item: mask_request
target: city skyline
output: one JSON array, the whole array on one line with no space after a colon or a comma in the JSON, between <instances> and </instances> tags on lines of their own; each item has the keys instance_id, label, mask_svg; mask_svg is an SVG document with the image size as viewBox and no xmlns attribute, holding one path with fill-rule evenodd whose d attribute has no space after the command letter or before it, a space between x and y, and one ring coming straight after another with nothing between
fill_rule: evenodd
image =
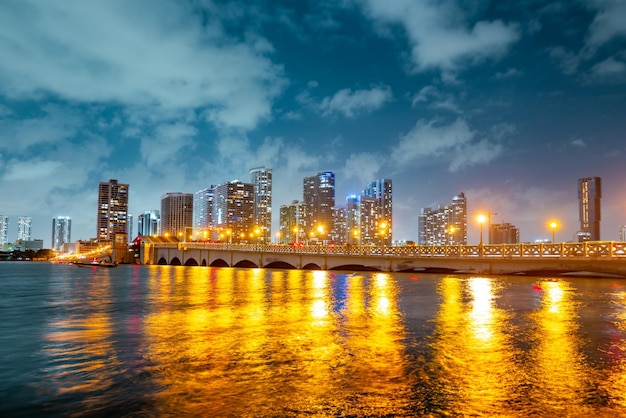
<instances>
[{"instance_id":1,"label":"city skyline","mask_svg":"<svg viewBox=\"0 0 626 418\"><path fill-rule=\"evenodd\" d=\"M626 3L619 0L476 2L446 0L441 2L354 0L335 2L229 2L207 0L200 3L168 1L48 2L0 2L0 90L0 214L10 217L10 239L18 216L32 217L32 238L42 238L50 248L50 221L58 215L72 218L72 240L93 239L98 182L114 178L131 185L129 215L160 208L159 195L169 192L195 192L216 183L245 178L250 167L273 167L272 226L277 231L279 207L297 199L303 178L325 170L335 173L339 203L373 179L390 178L394 181L393 235L396 240L417 240L420 209L442 205L463 191L468 199L467 242L478 242L477 213L494 213L493 223L514 223L523 243L552 237L546 222L558 219L557 241L571 240L580 226L576 180L595 176L603 178L601 239L616 240L626 220L626 191L619 180L625 176L626 95Z\"/></svg>"}]
</instances>

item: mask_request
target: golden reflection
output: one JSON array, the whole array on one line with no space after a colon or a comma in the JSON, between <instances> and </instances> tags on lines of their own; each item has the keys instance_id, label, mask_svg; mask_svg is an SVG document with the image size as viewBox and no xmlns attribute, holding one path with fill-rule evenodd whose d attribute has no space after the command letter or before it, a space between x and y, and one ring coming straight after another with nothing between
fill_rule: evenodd
<instances>
[{"instance_id":1,"label":"golden reflection","mask_svg":"<svg viewBox=\"0 0 626 418\"><path fill-rule=\"evenodd\" d=\"M613 303L616 312L613 320L616 329L611 332L609 346L607 352L607 356L613 364L613 368L612 372L604 381L603 388L610 396L613 402L618 406L622 408L626 407L626 340L624 336L626 335L626 291L621 290L621 286L613 294Z\"/></svg>"},{"instance_id":2,"label":"golden reflection","mask_svg":"<svg viewBox=\"0 0 626 418\"><path fill-rule=\"evenodd\" d=\"M113 322L110 317L109 310L112 300L108 271L94 271L93 277L79 286L68 288L69 294L59 294L59 299L52 304L65 305L60 316L53 317L48 325L48 329L44 337L46 345L43 351L44 355L50 358L46 378L51 387L55 387L59 395L76 396L83 396L94 392L105 391L112 385L120 364L113 342ZM92 410L103 406L107 402L104 397L86 396L83 405L85 410Z\"/></svg>"},{"instance_id":3,"label":"golden reflection","mask_svg":"<svg viewBox=\"0 0 626 418\"><path fill-rule=\"evenodd\" d=\"M515 387L515 377L520 373L514 360L516 353L507 333L509 318L502 309L498 308L495 304L500 289L491 278L471 278L465 281L453 276L441 278L438 291L442 299L436 319L436 338L432 346L436 362L440 368L437 373L442 397L439 401L448 410L453 410L462 415L483 415L496 414L507 408L507 403Z\"/></svg>"},{"instance_id":4,"label":"golden reflection","mask_svg":"<svg viewBox=\"0 0 626 418\"><path fill-rule=\"evenodd\" d=\"M568 405L583 412L582 400L580 395L585 383L585 374L583 360L580 350L581 346L578 335L579 320L577 312L577 305L573 297L573 291L569 284L563 281L545 281L540 283L541 309L532 315L537 327L535 337L537 344L530 352L535 367L533 375L538 381L537 385L542 388L541 393L535 394L545 403L552 403L558 405ZM556 410L551 413L558 413L563 411Z\"/></svg>"},{"instance_id":5,"label":"golden reflection","mask_svg":"<svg viewBox=\"0 0 626 418\"><path fill-rule=\"evenodd\" d=\"M186 276L181 282L174 271L163 269L164 276L171 275L175 288L160 286L151 290L152 303L159 304L168 292L170 309L153 309L146 321L145 331L148 344L148 360L154 363L154 373L160 389L156 415L231 416L336 415L362 414L369 411L374 415L407 410L411 397L411 382L405 370L410 366L406 361L402 316L397 305L397 284L385 273L370 277L337 275L322 271L308 272L292 270L260 274L252 269L216 269L186 268ZM162 277L161 283L169 283L167 277Z\"/></svg>"}]
</instances>

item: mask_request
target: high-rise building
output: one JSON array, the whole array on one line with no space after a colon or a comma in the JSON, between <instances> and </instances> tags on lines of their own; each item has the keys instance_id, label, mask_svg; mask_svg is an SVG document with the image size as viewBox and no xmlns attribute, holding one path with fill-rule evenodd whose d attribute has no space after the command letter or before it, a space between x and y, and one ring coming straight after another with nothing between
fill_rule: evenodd
<instances>
[{"instance_id":1,"label":"high-rise building","mask_svg":"<svg viewBox=\"0 0 626 418\"><path fill-rule=\"evenodd\" d=\"M71 243L71 218L67 216L59 216L52 219L52 248L57 252L61 252L65 243Z\"/></svg>"},{"instance_id":2,"label":"high-rise building","mask_svg":"<svg viewBox=\"0 0 626 418\"><path fill-rule=\"evenodd\" d=\"M619 238L620 242L626 242L626 225L621 225L619 228Z\"/></svg>"},{"instance_id":3,"label":"high-rise building","mask_svg":"<svg viewBox=\"0 0 626 418\"><path fill-rule=\"evenodd\" d=\"M8 217L4 215L0 215L0 247L1 247L6 244L8 244L8 233L9 219Z\"/></svg>"},{"instance_id":4,"label":"high-rise building","mask_svg":"<svg viewBox=\"0 0 626 418\"><path fill-rule=\"evenodd\" d=\"M579 215L580 221L580 229L578 233L578 241L600 241L600 236L601 206L600 202L602 193L601 190L601 177L587 177L578 180Z\"/></svg>"},{"instance_id":5,"label":"high-rise building","mask_svg":"<svg viewBox=\"0 0 626 418\"><path fill-rule=\"evenodd\" d=\"M129 184L121 184L115 179L110 179L109 182L99 182L98 204L97 219L97 240L101 242L112 242L117 234L128 234L127 226L128 218L129 188Z\"/></svg>"},{"instance_id":6,"label":"high-rise building","mask_svg":"<svg viewBox=\"0 0 626 418\"><path fill-rule=\"evenodd\" d=\"M261 166L250 170L250 180L254 187L254 218L255 228L259 228L261 232L259 239L261 242L270 243L272 235L271 231L272 213L272 169Z\"/></svg>"},{"instance_id":7,"label":"high-rise building","mask_svg":"<svg viewBox=\"0 0 626 418\"><path fill-rule=\"evenodd\" d=\"M392 187L392 183L391 179L379 179L368 184L362 191L362 195L376 199L376 226L377 230L376 235L378 244L390 245L392 241L393 202Z\"/></svg>"},{"instance_id":8,"label":"high-rise building","mask_svg":"<svg viewBox=\"0 0 626 418\"><path fill-rule=\"evenodd\" d=\"M17 240L22 241L31 241L31 232L32 218L30 217L22 216L18 218Z\"/></svg>"},{"instance_id":9,"label":"high-rise building","mask_svg":"<svg viewBox=\"0 0 626 418\"><path fill-rule=\"evenodd\" d=\"M163 236L175 237L181 240L187 240L192 236L193 218L193 194L189 193L174 192L161 195L161 231Z\"/></svg>"},{"instance_id":10,"label":"high-rise building","mask_svg":"<svg viewBox=\"0 0 626 418\"><path fill-rule=\"evenodd\" d=\"M212 235L214 225L213 218L214 195L216 186L212 185L208 188L206 188L194 193L193 204L193 223L194 237L197 237L202 240L215 239Z\"/></svg>"},{"instance_id":11,"label":"high-rise building","mask_svg":"<svg viewBox=\"0 0 626 418\"><path fill-rule=\"evenodd\" d=\"M519 229L513 225L509 223L503 223L499 224L489 224L489 244L519 244Z\"/></svg>"},{"instance_id":12,"label":"high-rise building","mask_svg":"<svg viewBox=\"0 0 626 418\"><path fill-rule=\"evenodd\" d=\"M349 195L346 199L345 218L346 228L346 242L351 245L360 245L360 239L361 234L360 229L360 200L358 195Z\"/></svg>"},{"instance_id":13,"label":"high-rise building","mask_svg":"<svg viewBox=\"0 0 626 418\"><path fill-rule=\"evenodd\" d=\"M330 239L333 244L338 245L343 245L347 244L348 236L347 213L347 207L343 206L344 207L335 207L333 215L334 223Z\"/></svg>"},{"instance_id":14,"label":"high-rise building","mask_svg":"<svg viewBox=\"0 0 626 418\"><path fill-rule=\"evenodd\" d=\"M280 206L279 221L280 242L284 244L299 243L306 241L306 235L304 235L305 230L304 226L305 212L305 208L304 203L294 199L290 205L284 205Z\"/></svg>"},{"instance_id":15,"label":"high-rise building","mask_svg":"<svg viewBox=\"0 0 626 418\"><path fill-rule=\"evenodd\" d=\"M133 241L135 237L134 235L134 231L133 227L134 223L134 218L132 214L128 214L127 223L127 238L129 243Z\"/></svg>"},{"instance_id":16,"label":"high-rise building","mask_svg":"<svg viewBox=\"0 0 626 418\"><path fill-rule=\"evenodd\" d=\"M454 197L452 205L443 207L439 206L435 209L429 208L423 208L419 217L419 243L430 245L464 245L467 243L466 232L467 228L466 207L466 199L463 192L459 195Z\"/></svg>"},{"instance_id":17,"label":"high-rise building","mask_svg":"<svg viewBox=\"0 0 626 418\"><path fill-rule=\"evenodd\" d=\"M254 185L236 180L215 186L213 213L213 219L214 229L218 235L218 239L222 241L235 242L260 242L261 232L260 228L254 226Z\"/></svg>"},{"instance_id":18,"label":"high-rise building","mask_svg":"<svg viewBox=\"0 0 626 418\"><path fill-rule=\"evenodd\" d=\"M314 176L304 178L303 185L303 202L305 206L305 232L309 238L313 238L317 241L327 241L331 238L329 236L334 227L334 220L333 216L335 204L335 175L331 172L321 172Z\"/></svg>"},{"instance_id":19,"label":"high-rise building","mask_svg":"<svg viewBox=\"0 0 626 418\"><path fill-rule=\"evenodd\" d=\"M150 210L138 215L138 234L144 236L153 236L160 235L160 210Z\"/></svg>"}]
</instances>

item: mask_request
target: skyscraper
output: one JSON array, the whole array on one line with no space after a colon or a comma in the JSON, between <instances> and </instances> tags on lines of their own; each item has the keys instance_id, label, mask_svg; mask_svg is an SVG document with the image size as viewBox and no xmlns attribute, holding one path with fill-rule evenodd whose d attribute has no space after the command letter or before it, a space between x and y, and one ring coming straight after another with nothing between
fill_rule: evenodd
<instances>
[{"instance_id":1,"label":"skyscraper","mask_svg":"<svg viewBox=\"0 0 626 418\"><path fill-rule=\"evenodd\" d=\"M392 196L392 183L391 179L379 179L368 184L362 192L362 196L370 197L376 200L376 217L375 221L377 230L376 232L377 242L386 245L390 245L392 240L392 215L393 211Z\"/></svg>"},{"instance_id":2,"label":"skyscraper","mask_svg":"<svg viewBox=\"0 0 626 418\"><path fill-rule=\"evenodd\" d=\"M254 187L254 219L255 227L261 228L260 241L267 243L271 242L272 200L272 169L263 166L254 168L249 171L250 175L251 183Z\"/></svg>"},{"instance_id":3,"label":"skyscraper","mask_svg":"<svg viewBox=\"0 0 626 418\"><path fill-rule=\"evenodd\" d=\"M214 226L213 219L213 211L215 187L216 186L212 185L208 188L206 188L194 193L193 202L193 224L194 236L202 237L203 240L214 239L210 234Z\"/></svg>"},{"instance_id":4,"label":"skyscraper","mask_svg":"<svg viewBox=\"0 0 626 418\"><path fill-rule=\"evenodd\" d=\"M316 240L328 240L330 232L334 230L334 222L333 215L335 204L335 175L331 172L321 172L314 176L304 178L303 185L303 203L305 206L305 234L310 237L315 237Z\"/></svg>"},{"instance_id":5,"label":"skyscraper","mask_svg":"<svg viewBox=\"0 0 626 418\"><path fill-rule=\"evenodd\" d=\"M187 193L174 192L161 195L161 229L162 235L178 238L182 240L187 240L192 231L193 223L193 194Z\"/></svg>"},{"instance_id":6,"label":"skyscraper","mask_svg":"<svg viewBox=\"0 0 626 418\"><path fill-rule=\"evenodd\" d=\"M143 236L147 236L160 235L160 210L150 210L138 215L138 234Z\"/></svg>"},{"instance_id":7,"label":"skyscraper","mask_svg":"<svg viewBox=\"0 0 626 418\"><path fill-rule=\"evenodd\" d=\"M32 218L30 217L23 216L18 218L18 223L17 240L22 241L31 241L31 232Z\"/></svg>"},{"instance_id":8,"label":"skyscraper","mask_svg":"<svg viewBox=\"0 0 626 418\"><path fill-rule=\"evenodd\" d=\"M304 234L304 219L305 207L303 203L295 200L289 205L283 205L280 207L279 218L280 238L280 242L285 244L302 242L306 240L306 236Z\"/></svg>"},{"instance_id":9,"label":"skyscraper","mask_svg":"<svg viewBox=\"0 0 626 418\"><path fill-rule=\"evenodd\" d=\"M600 241L600 235L601 207L600 201L601 197L601 177L587 177L578 180L579 215L580 221L580 229L578 233L578 241Z\"/></svg>"},{"instance_id":10,"label":"skyscraper","mask_svg":"<svg viewBox=\"0 0 626 418\"><path fill-rule=\"evenodd\" d=\"M464 193L460 193L460 195L454 196L451 206L439 206L435 209L429 208L423 208L419 217L419 243L431 245L445 245L450 244L454 245L463 244L467 244L466 232L467 228L466 207L466 199Z\"/></svg>"},{"instance_id":11,"label":"skyscraper","mask_svg":"<svg viewBox=\"0 0 626 418\"><path fill-rule=\"evenodd\" d=\"M63 248L63 244L71 242L71 218L66 216L59 216L52 219L52 248L57 252L61 252Z\"/></svg>"},{"instance_id":12,"label":"skyscraper","mask_svg":"<svg viewBox=\"0 0 626 418\"><path fill-rule=\"evenodd\" d=\"M0 249L3 245L8 244L8 230L9 220L8 216L0 215Z\"/></svg>"},{"instance_id":13,"label":"skyscraper","mask_svg":"<svg viewBox=\"0 0 626 418\"><path fill-rule=\"evenodd\" d=\"M104 242L113 241L117 233L127 234L128 211L129 195L129 184L121 184L115 179L110 179L109 182L99 182L97 222L97 239Z\"/></svg>"},{"instance_id":14,"label":"skyscraper","mask_svg":"<svg viewBox=\"0 0 626 418\"><path fill-rule=\"evenodd\" d=\"M237 180L215 186L213 214L214 229L217 231L219 239L223 241L234 242L259 242L261 234L260 228L256 228L254 224L254 185Z\"/></svg>"}]
</instances>

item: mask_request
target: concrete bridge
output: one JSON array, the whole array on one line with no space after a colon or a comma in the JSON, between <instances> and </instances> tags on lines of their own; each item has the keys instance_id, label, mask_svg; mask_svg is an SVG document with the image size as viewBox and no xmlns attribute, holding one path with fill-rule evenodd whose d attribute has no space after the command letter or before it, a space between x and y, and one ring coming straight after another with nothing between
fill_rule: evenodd
<instances>
[{"instance_id":1,"label":"concrete bridge","mask_svg":"<svg viewBox=\"0 0 626 418\"><path fill-rule=\"evenodd\" d=\"M160 237L144 237L141 244L139 257L141 264L258 268L406 272L436 272L486 274L504 274L555 275L578 272L613 275L626 277L626 243L605 241L577 243L502 244L429 246L425 245L393 246L327 246L319 245L301 246L238 244L194 242L181 242Z\"/></svg>"}]
</instances>

